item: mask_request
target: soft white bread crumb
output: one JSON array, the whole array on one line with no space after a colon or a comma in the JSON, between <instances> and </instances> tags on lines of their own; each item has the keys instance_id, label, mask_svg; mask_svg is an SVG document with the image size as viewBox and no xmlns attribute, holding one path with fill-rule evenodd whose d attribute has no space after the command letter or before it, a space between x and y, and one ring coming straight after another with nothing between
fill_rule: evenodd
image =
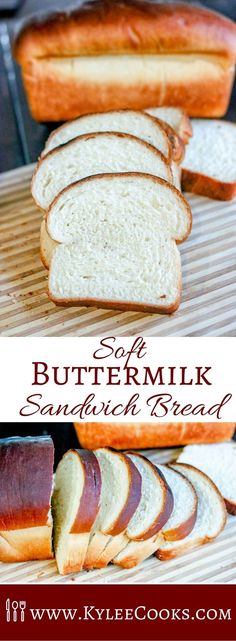
<instances>
[{"instance_id":1,"label":"soft white bread crumb","mask_svg":"<svg viewBox=\"0 0 236 641\"><path fill-rule=\"evenodd\" d=\"M159 473L157 468L149 461L144 457L136 453L128 453L128 455L137 467L142 477L142 490L141 499L135 513L130 521L126 532L127 536L127 545L117 555L113 560L113 563L127 569L133 567L154 553L158 548L160 544L161 538L159 534L162 528L168 520L173 510L173 497L168 485L163 484L164 477Z\"/></svg>"},{"instance_id":2,"label":"soft white bread crumb","mask_svg":"<svg viewBox=\"0 0 236 641\"><path fill-rule=\"evenodd\" d=\"M87 134L74 139L62 146L51 151L40 160L36 168L32 181L32 195L37 205L43 210L47 209L57 195L64 188L73 182L88 176L103 173L120 173L134 171L148 173L163 178L169 182L173 181L171 169L167 159L157 149L136 137L120 133L109 133Z\"/></svg>"},{"instance_id":3,"label":"soft white bread crumb","mask_svg":"<svg viewBox=\"0 0 236 641\"><path fill-rule=\"evenodd\" d=\"M223 528L226 522L226 511L223 499L215 485L204 473L192 466L184 464L176 463L170 466L185 476L193 485L197 495L198 501L198 506L197 519L194 527L188 536L181 540L177 541L164 541L157 552L157 556L162 560L173 558L183 553L189 549L208 542L216 537Z\"/></svg>"},{"instance_id":4,"label":"soft white bread crumb","mask_svg":"<svg viewBox=\"0 0 236 641\"><path fill-rule=\"evenodd\" d=\"M157 465L157 469L161 471L165 478L172 492L174 501L174 507L171 515L167 522L163 528L162 533L166 540L180 540L189 534L194 527L197 515L197 509L198 501L195 489L188 479L172 468L166 465Z\"/></svg>"},{"instance_id":5,"label":"soft white bread crumb","mask_svg":"<svg viewBox=\"0 0 236 641\"><path fill-rule=\"evenodd\" d=\"M84 568L89 569L99 566L98 562L104 550L109 542L112 538L110 534L116 533L120 535L124 529L123 515L129 501L131 491L135 490L136 498L136 502L130 510L130 516L133 514L140 499L141 493L141 480L139 476L138 480L138 484L136 488L131 487L133 482L131 478L131 474L129 461L125 455L119 452L112 451L108 448L97 449L95 453L98 460L102 477L102 485L100 509L92 531L84 563Z\"/></svg>"},{"instance_id":6,"label":"soft white bread crumb","mask_svg":"<svg viewBox=\"0 0 236 641\"><path fill-rule=\"evenodd\" d=\"M221 182L227 182L231 183L236 181L235 149L236 147L236 126L234 123L218 120L192 119L193 136L189 144L186 149L186 153L183 164L183 168L215 179Z\"/></svg>"},{"instance_id":7,"label":"soft white bread crumb","mask_svg":"<svg viewBox=\"0 0 236 641\"><path fill-rule=\"evenodd\" d=\"M102 113L89 114L64 124L60 127L52 132L47 141L43 155L52 149L78 136L88 133L105 132L109 131L118 132L134 135L152 145L161 151L166 158L171 158L172 152L171 145L164 130L159 122L143 112L139 111L121 110Z\"/></svg>"},{"instance_id":8,"label":"soft white bread crumb","mask_svg":"<svg viewBox=\"0 0 236 641\"><path fill-rule=\"evenodd\" d=\"M64 304L70 303L97 305L125 309L146 311L173 312L179 305L181 286L181 269L180 256L175 242L163 233L156 234L155 238L151 238L143 229L143 238L136 242L128 236L125 244L117 239L117 244L109 243L108 237L102 242L101 238L89 242L85 238L83 243L63 244L57 247L54 252L51 263L49 277L49 295L53 301Z\"/></svg>"},{"instance_id":9,"label":"soft white bread crumb","mask_svg":"<svg viewBox=\"0 0 236 641\"><path fill-rule=\"evenodd\" d=\"M232 442L225 442L227 443L213 444L191 445L185 447L183 451L178 458L178 462L191 464L203 471L213 480L226 501L227 510L236 514L236 443Z\"/></svg>"},{"instance_id":10,"label":"soft white bread crumb","mask_svg":"<svg viewBox=\"0 0 236 641\"><path fill-rule=\"evenodd\" d=\"M163 230L174 239L180 242L187 238L191 228L191 212L188 204L184 197L168 183L160 179L143 174L113 174L93 177L75 183L61 193L54 201L49 210L47 217L47 231L53 240L62 243L69 243L96 236L96 239L115 243L120 241L126 244L128 239L142 239L143 235L151 238L158 234L159 230Z\"/></svg>"},{"instance_id":11,"label":"soft white bread crumb","mask_svg":"<svg viewBox=\"0 0 236 641\"><path fill-rule=\"evenodd\" d=\"M42 221L40 231L40 252L42 263L48 270L50 265L52 256L55 248L58 246L58 243L52 239L47 230L46 222L45 217Z\"/></svg>"}]
</instances>

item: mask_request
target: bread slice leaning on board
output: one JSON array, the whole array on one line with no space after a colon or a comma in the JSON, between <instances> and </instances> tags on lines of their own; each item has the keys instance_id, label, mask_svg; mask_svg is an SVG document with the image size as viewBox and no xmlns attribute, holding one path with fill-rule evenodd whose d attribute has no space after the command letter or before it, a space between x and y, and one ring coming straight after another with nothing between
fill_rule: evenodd
<instances>
[{"instance_id":1,"label":"bread slice leaning on board","mask_svg":"<svg viewBox=\"0 0 236 641\"><path fill-rule=\"evenodd\" d=\"M173 179L171 168L169 161L162 153L153 146L135 136L122 133L102 132L81 135L52 150L40 159L36 167L32 181L32 195L37 205L43 210L47 210L54 199L63 189L72 183L86 177L98 174L109 173L142 172L161 177L171 183Z\"/></svg>"},{"instance_id":2,"label":"bread slice leaning on board","mask_svg":"<svg viewBox=\"0 0 236 641\"><path fill-rule=\"evenodd\" d=\"M184 145L181 139L171 126L151 115L141 111L120 110L103 113L97 113L84 115L73 121L69 121L53 131L46 142L42 155L44 155L53 149L77 137L88 133L107 132L119 132L133 135L143 140L157 148L170 161L182 162L184 154Z\"/></svg>"},{"instance_id":3,"label":"bread slice leaning on board","mask_svg":"<svg viewBox=\"0 0 236 641\"><path fill-rule=\"evenodd\" d=\"M52 542L52 531L51 498L53 487L53 472L54 448L51 438L43 436L39 438L29 437L13 437L0 440L0 562L15 562L39 559L49 559L53 557Z\"/></svg>"},{"instance_id":4,"label":"bread slice leaning on board","mask_svg":"<svg viewBox=\"0 0 236 641\"><path fill-rule=\"evenodd\" d=\"M113 536L113 549L116 550L115 544L119 544L124 532L140 501L142 480L138 470L129 458L124 454L105 448L104 449L96 450L95 454L99 464L101 472L102 484L100 507L97 518L91 531L89 543L84 561L84 568L89 569L96 567L96 563L102 554L105 548Z\"/></svg>"},{"instance_id":5,"label":"bread slice leaning on board","mask_svg":"<svg viewBox=\"0 0 236 641\"><path fill-rule=\"evenodd\" d=\"M235 123L217 120L197 120L192 120L193 136L186 150L186 154L183 162L182 177L182 187L184 191L206 196L210 198L222 200L230 200L236 196L236 176L235 159L236 137L236 127Z\"/></svg>"},{"instance_id":6,"label":"bread slice leaning on board","mask_svg":"<svg viewBox=\"0 0 236 641\"><path fill-rule=\"evenodd\" d=\"M212 422L205 423L201 422L191 423L138 423L134 422L130 423L108 422L104 423L76 422L74 424L80 444L83 448L93 449L108 446L118 449L140 449L170 447L176 447L188 444L203 443L211 443L222 442L232 438L235 430L236 423Z\"/></svg>"},{"instance_id":7,"label":"bread slice leaning on board","mask_svg":"<svg viewBox=\"0 0 236 641\"><path fill-rule=\"evenodd\" d=\"M215 484L211 481L209 477L198 469L190 465L178 463L174 463L170 467L179 472L191 482L197 494L198 502L197 518L194 526L190 533L182 540L174 541L165 540L158 549L156 553L157 557L161 560L166 560L174 558L182 554L186 551L190 549L209 542L218 536L226 524L227 514L223 498L220 493Z\"/></svg>"},{"instance_id":8,"label":"bread slice leaning on board","mask_svg":"<svg viewBox=\"0 0 236 641\"><path fill-rule=\"evenodd\" d=\"M178 462L192 464L207 474L211 478L218 488L224 498L227 510L231 514L236 515L236 443L231 441L222 444L206 445L190 445L185 447L178 458Z\"/></svg>"},{"instance_id":9,"label":"bread slice leaning on board","mask_svg":"<svg viewBox=\"0 0 236 641\"><path fill-rule=\"evenodd\" d=\"M91 528L93 527L99 508L102 485L100 468L95 453L81 450L71 450L64 455L58 466L56 474L53 498L54 540L54 545L55 555L59 572L64 575L73 572L77 572L82 569L89 542Z\"/></svg>"}]
</instances>

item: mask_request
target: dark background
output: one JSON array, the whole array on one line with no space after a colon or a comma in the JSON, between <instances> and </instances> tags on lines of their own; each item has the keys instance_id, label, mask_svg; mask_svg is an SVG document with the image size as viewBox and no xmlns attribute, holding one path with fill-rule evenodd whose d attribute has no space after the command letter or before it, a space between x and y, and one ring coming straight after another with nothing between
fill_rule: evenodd
<instances>
[{"instance_id":1,"label":"dark background","mask_svg":"<svg viewBox=\"0 0 236 641\"><path fill-rule=\"evenodd\" d=\"M70 2L63 0L44 0L40 2L36 0L0 0L0 125L0 173L35 161L39 155L50 130L55 127L55 123L48 126L39 124L32 120L27 106L18 66L14 62L11 52L11 42L20 22L33 14L50 10L65 9L81 4L81 0ZM219 11L236 21L236 0L202 0L199 4ZM231 120L236 121L236 84L235 84L230 107L226 117ZM189 0L189 3L197 4Z\"/></svg>"},{"instance_id":2,"label":"dark background","mask_svg":"<svg viewBox=\"0 0 236 641\"><path fill-rule=\"evenodd\" d=\"M55 448L55 468L59 461L67 450L71 448L79 448L79 443L74 428L73 423L32 423L0 423L0 438L5 438L11 436L29 436L50 435L53 440Z\"/></svg>"}]
</instances>

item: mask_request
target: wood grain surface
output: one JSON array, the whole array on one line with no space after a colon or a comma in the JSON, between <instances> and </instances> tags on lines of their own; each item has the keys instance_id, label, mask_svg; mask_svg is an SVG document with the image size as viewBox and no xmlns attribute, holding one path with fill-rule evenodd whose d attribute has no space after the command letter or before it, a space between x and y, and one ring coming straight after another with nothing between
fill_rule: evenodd
<instances>
[{"instance_id":1,"label":"wood grain surface","mask_svg":"<svg viewBox=\"0 0 236 641\"><path fill-rule=\"evenodd\" d=\"M228 521L224 530L214 542L197 548L176 559L164 562L158 561L154 555L135 568L126 570L110 565L102 570L84 571L80 573L61 577L57 572L55 561L39 561L15 564L0 564L0 584L12 583L17 584L33 583L44 584L71 584L75 583L86 584L123 584L169 584L183 584L188 583L219 584L223 583L236 584L236 562L235 558L236 536L236 517L228 517ZM179 451L175 448L166 450L149 450L144 453L154 462L165 463L176 457Z\"/></svg>"},{"instance_id":2,"label":"wood grain surface","mask_svg":"<svg viewBox=\"0 0 236 641\"><path fill-rule=\"evenodd\" d=\"M0 336L93 336L110 334L124 336L139 334L146 336L236 336L236 250L236 200L226 203L219 202L192 195L188 197L193 213L193 231L187 242L180 246L183 270L183 294L180 309L173 316L164 316L130 312L111 311L97 308L56 307L47 297L47 272L41 263L39 253L39 232L42 214L33 203L30 193L30 181L34 165L21 168L0 175Z\"/></svg>"}]
</instances>

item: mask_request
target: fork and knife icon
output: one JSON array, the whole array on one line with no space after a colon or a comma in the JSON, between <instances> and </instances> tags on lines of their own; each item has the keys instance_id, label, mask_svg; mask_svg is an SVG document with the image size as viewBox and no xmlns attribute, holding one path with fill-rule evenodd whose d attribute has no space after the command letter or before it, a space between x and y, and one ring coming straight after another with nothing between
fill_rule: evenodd
<instances>
[{"instance_id":1,"label":"fork and knife icon","mask_svg":"<svg viewBox=\"0 0 236 641\"><path fill-rule=\"evenodd\" d=\"M24 601L12 601L12 604L9 598L6 601L6 618L7 622L11 622L12 619L14 621L12 622L17 622L18 620L18 611L19 613L19 618L21 622L24 622L25 618L25 614L26 602ZM12 614L12 618L11 617Z\"/></svg>"}]
</instances>

